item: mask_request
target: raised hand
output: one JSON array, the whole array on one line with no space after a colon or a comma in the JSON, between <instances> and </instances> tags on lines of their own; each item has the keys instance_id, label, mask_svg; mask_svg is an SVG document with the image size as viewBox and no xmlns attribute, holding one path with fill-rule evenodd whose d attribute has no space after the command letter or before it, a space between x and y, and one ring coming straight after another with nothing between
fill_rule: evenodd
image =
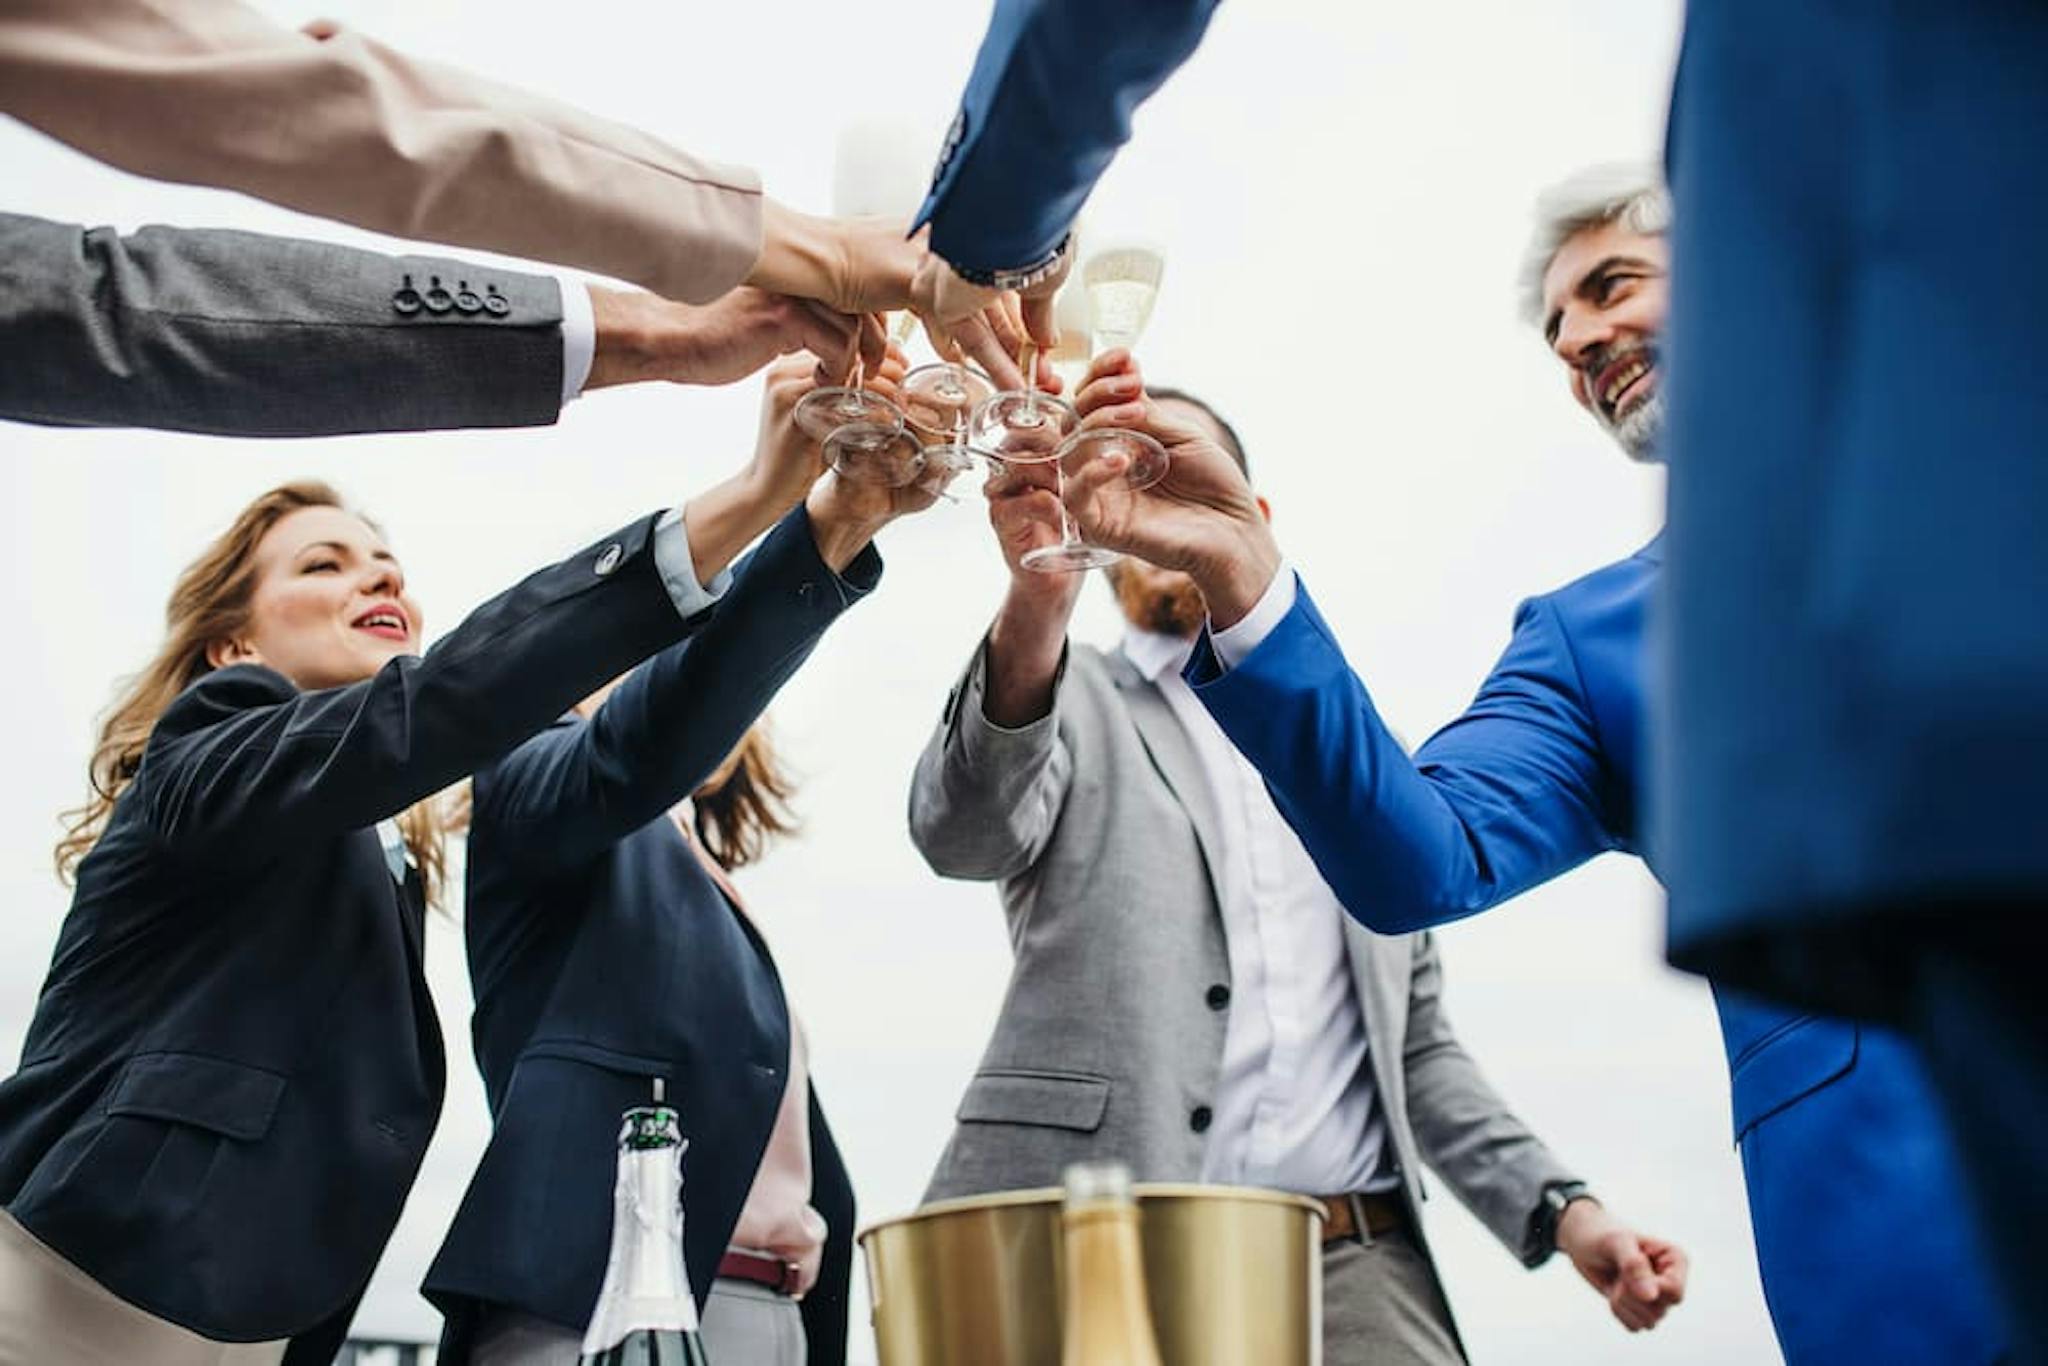
<instances>
[{"instance_id":1,"label":"raised hand","mask_svg":"<svg viewBox=\"0 0 2048 1366\"><path fill-rule=\"evenodd\" d=\"M1196 427L1168 416L1145 396L1141 372L1127 351L1118 349L1096 358L1076 398L1084 428L1105 426L1140 431L1159 441L1169 452L1168 470L1158 483L1134 491L1124 479L1125 461L1116 455L1098 459L1067 476L1064 493L1065 507L1088 540L1164 567L1190 573L1208 602L1212 622L1219 627L1231 625L1253 607L1280 567L1280 554L1257 498L1232 456Z\"/></svg>"},{"instance_id":2,"label":"raised hand","mask_svg":"<svg viewBox=\"0 0 2048 1366\"><path fill-rule=\"evenodd\" d=\"M885 341L880 321L873 316L842 313L815 301L742 286L708 305L692 306L645 293L590 288L596 343L586 390L642 380L718 386L746 377L782 355L808 350L830 374L850 370L857 351L869 365L881 361Z\"/></svg>"},{"instance_id":3,"label":"raised hand","mask_svg":"<svg viewBox=\"0 0 2048 1366\"><path fill-rule=\"evenodd\" d=\"M1070 252L1058 272L1020 294L968 283L942 258L925 250L911 282L911 308L919 316L937 352L949 358L965 354L981 366L1000 389L1022 389L1026 380L1015 360L1026 338L1037 344L1042 356L1051 352L1059 337L1054 318L1054 299L1072 261ZM1048 363L1040 367L1039 385L1057 391ZM923 249L926 235L922 232L913 240Z\"/></svg>"},{"instance_id":4,"label":"raised hand","mask_svg":"<svg viewBox=\"0 0 2048 1366\"><path fill-rule=\"evenodd\" d=\"M1675 1244L1634 1231L1592 1200L1577 1200L1567 1207L1559 1219L1556 1236L1558 1250L1566 1255L1585 1280L1607 1300L1614 1316L1632 1333L1654 1328L1669 1310L1683 1300L1689 1268L1688 1256Z\"/></svg>"}]
</instances>

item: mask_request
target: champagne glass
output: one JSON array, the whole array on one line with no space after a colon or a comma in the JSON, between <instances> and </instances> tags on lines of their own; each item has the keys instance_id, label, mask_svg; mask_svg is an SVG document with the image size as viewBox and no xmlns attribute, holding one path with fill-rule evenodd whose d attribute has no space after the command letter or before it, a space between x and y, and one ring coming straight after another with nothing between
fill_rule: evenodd
<instances>
[{"instance_id":1,"label":"champagne glass","mask_svg":"<svg viewBox=\"0 0 2048 1366\"><path fill-rule=\"evenodd\" d=\"M982 375L957 362L941 362L922 366L908 372L899 388L900 401L906 415L907 429L921 445L925 471L931 476L933 491L944 496L944 485L970 467L978 452L972 443L970 427L973 412L994 393L992 384Z\"/></svg>"},{"instance_id":2,"label":"champagne glass","mask_svg":"<svg viewBox=\"0 0 2048 1366\"><path fill-rule=\"evenodd\" d=\"M882 116L864 116L853 119L841 128L835 144L832 199L834 215L843 218L879 218L900 224L906 233L928 190L932 166L937 157L940 135L932 128L905 119ZM906 346L917 322L914 314L902 309L885 318L889 339L899 346Z\"/></svg>"},{"instance_id":3,"label":"champagne glass","mask_svg":"<svg viewBox=\"0 0 2048 1366\"><path fill-rule=\"evenodd\" d=\"M920 154L928 140L914 127L895 120L862 117L842 127L835 146L832 201L834 215L844 218L883 218L908 224L922 200L929 161ZM905 470L903 410L885 396L864 387L864 364L857 355L847 384L817 389L800 401L793 417L801 431L826 444L834 468L851 477L895 484L908 482L917 470ZM892 329L899 342L908 331Z\"/></svg>"},{"instance_id":4,"label":"champagne glass","mask_svg":"<svg viewBox=\"0 0 2048 1366\"><path fill-rule=\"evenodd\" d=\"M1164 253L1152 244L1135 241L1114 242L1088 255L1079 273L1088 312L1088 330L1094 344L1103 348L1132 347L1148 322L1164 272ZM1114 453L1126 458L1124 481L1133 490L1146 488L1163 478L1169 458L1163 446L1145 433L1107 428L1094 428L1066 434L1048 458L1057 461L1058 488L1063 492L1065 477L1083 470L1088 463ZM1121 553L1084 542L1062 504L1060 541L1031 549L1019 559L1026 568L1047 573L1077 572L1114 563Z\"/></svg>"},{"instance_id":5,"label":"champagne glass","mask_svg":"<svg viewBox=\"0 0 2048 1366\"><path fill-rule=\"evenodd\" d=\"M1098 349L1133 348L1149 321L1163 277L1164 251L1148 241L1130 239L1112 242L1091 253L1081 266L1080 277L1088 300L1091 328Z\"/></svg>"}]
</instances>

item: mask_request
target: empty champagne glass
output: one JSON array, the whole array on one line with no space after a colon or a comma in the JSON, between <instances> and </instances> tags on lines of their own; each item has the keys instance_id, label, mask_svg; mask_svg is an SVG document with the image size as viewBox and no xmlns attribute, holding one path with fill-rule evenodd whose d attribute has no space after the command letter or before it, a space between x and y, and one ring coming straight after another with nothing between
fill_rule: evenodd
<instances>
[{"instance_id":1,"label":"empty champagne glass","mask_svg":"<svg viewBox=\"0 0 2048 1366\"><path fill-rule=\"evenodd\" d=\"M907 428L922 447L923 468L931 482L932 491L946 497L945 486L970 467L978 453L971 440L971 422L974 411L993 394L993 385L983 376L959 363L942 362L918 367L906 375L899 389L900 404L905 413Z\"/></svg>"}]
</instances>

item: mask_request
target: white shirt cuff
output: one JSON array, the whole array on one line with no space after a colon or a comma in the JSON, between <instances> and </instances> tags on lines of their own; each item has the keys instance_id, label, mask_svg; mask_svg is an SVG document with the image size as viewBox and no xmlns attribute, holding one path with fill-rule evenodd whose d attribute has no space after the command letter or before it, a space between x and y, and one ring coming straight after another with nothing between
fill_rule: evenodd
<instances>
[{"instance_id":1,"label":"white shirt cuff","mask_svg":"<svg viewBox=\"0 0 2048 1366\"><path fill-rule=\"evenodd\" d=\"M565 406L580 395L591 371L596 343L594 313L588 287L580 281L558 274L557 279L561 293L563 357L561 404Z\"/></svg>"},{"instance_id":2,"label":"white shirt cuff","mask_svg":"<svg viewBox=\"0 0 2048 1366\"><path fill-rule=\"evenodd\" d=\"M731 570L722 570L708 587L700 583L689 544L682 509L677 507L664 514L653 533L653 554L658 571L677 612L686 620L715 605L732 585Z\"/></svg>"},{"instance_id":3,"label":"white shirt cuff","mask_svg":"<svg viewBox=\"0 0 2048 1366\"><path fill-rule=\"evenodd\" d=\"M1234 669L1258 647L1293 608L1297 596L1296 576L1290 565L1283 561L1265 592L1247 615L1227 629L1211 631L1211 643L1219 662L1226 671Z\"/></svg>"}]
</instances>

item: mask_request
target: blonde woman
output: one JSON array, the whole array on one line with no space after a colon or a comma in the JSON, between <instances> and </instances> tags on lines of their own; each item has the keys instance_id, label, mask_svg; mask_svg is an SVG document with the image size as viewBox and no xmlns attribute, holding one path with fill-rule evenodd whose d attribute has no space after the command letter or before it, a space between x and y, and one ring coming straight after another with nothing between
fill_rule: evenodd
<instances>
[{"instance_id":1,"label":"blonde woman","mask_svg":"<svg viewBox=\"0 0 2048 1366\"><path fill-rule=\"evenodd\" d=\"M539 731L599 683L686 636L726 587L726 563L809 489L818 457L787 420L806 383L783 370L771 388L761 447L741 472L675 511L638 520L488 602L422 656L422 614L384 537L323 484L288 484L256 499L176 582L161 648L113 707L91 762L92 791L58 852L77 885L15 1074L0 1084L0 1360L42 1362L250 1363L330 1361L417 1171L441 1104L445 1058L421 970L422 916L442 869L434 820L417 803Z\"/></svg>"}]
</instances>

